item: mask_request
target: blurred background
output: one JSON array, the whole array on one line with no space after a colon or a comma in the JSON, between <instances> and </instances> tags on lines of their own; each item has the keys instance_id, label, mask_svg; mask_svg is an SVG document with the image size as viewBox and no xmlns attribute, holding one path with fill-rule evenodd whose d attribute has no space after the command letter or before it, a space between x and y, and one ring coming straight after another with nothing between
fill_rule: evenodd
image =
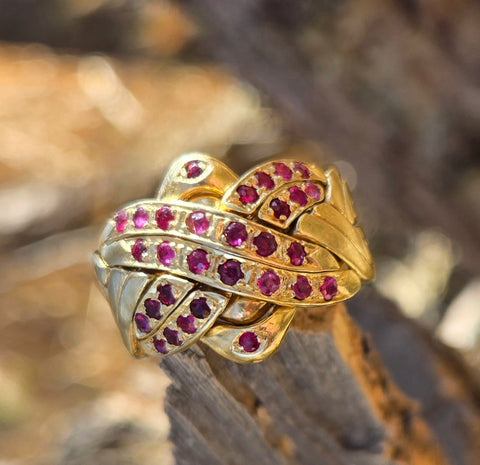
<instances>
[{"instance_id":1,"label":"blurred background","mask_svg":"<svg viewBox=\"0 0 480 465\"><path fill-rule=\"evenodd\" d=\"M269 156L289 156L336 164L351 186L361 221L378 262L377 279L370 292L388 298L397 309L438 341L458 351L460 363L478 387L480 365L480 6L474 1L421 0L299 1L264 0L243 2L140 0L0 0L0 309L0 461L1 465L86 464L173 464L167 419L162 406L168 381L152 360L132 360L123 346L106 302L95 286L90 260L104 218L126 201L152 196L168 163L178 155L190 151L203 151L225 159L238 173Z\"/></svg>"}]
</instances>

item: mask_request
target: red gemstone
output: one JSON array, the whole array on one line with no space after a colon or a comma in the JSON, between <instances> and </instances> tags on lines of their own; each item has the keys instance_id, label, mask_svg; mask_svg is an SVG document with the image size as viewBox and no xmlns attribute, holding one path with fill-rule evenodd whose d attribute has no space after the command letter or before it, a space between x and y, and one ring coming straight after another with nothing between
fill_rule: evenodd
<instances>
[{"instance_id":1,"label":"red gemstone","mask_svg":"<svg viewBox=\"0 0 480 465\"><path fill-rule=\"evenodd\" d=\"M298 186L293 186L289 188L290 196L290 201L298 204L302 206L304 206L307 204L308 200L306 193L301 190Z\"/></svg>"},{"instance_id":2,"label":"red gemstone","mask_svg":"<svg viewBox=\"0 0 480 465\"><path fill-rule=\"evenodd\" d=\"M305 185L305 191L307 195L311 198L315 200L319 200L320 198L320 191L319 187L315 184L311 182L307 182Z\"/></svg>"},{"instance_id":3,"label":"red gemstone","mask_svg":"<svg viewBox=\"0 0 480 465\"><path fill-rule=\"evenodd\" d=\"M238 187L237 192L239 195L239 199L242 204L249 204L253 203L257 201L259 197L257 192L255 188L250 186L244 185L242 185Z\"/></svg>"},{"instance_id":4,"label":"red gemstone","mask_svg":"<svg viewBox=\"0 0 480 465\"><path fill-rule=\"evenodd\" d=\"M246 352L254 352L259 348L260 344L260 343L257 336L254 332L250 331L245 331L239 338L239 344L243 349Z\"/></svg>"},{"instance_id":5,"label":"red gemstone","mask_svg":"<svg viewBox=\"0 0 480 465\"><path fill-rule=\"evenodd\" d=\"M155 299L148 298L144 301L145 313L150 317L159 320L161 317L160 309L161 305L159 301Z\"/></svg>"},{"instance_id":6,"label":"red gemstone","mask_svg":"<svg viewBox=\"0 0 480 465\"><path fill-rule=\"evenodd\" d=\"M273 254L277 249L278 245L276 240L274 236L267 232L263 232L254 238L253 243L257 247L256 253L260 256L267 257Z\"/></svg>"},{"instance_id":7,"label":"red gemstone","mask_svg":"<svg viewBox=\"0 0 480 465\"><path fill-rule=\"evenodd\" d=\"M218 271L220 276L221 281L225 284L232 286L236 284L240 279L244 278L244 274L242 270L241 265L237 260L231 259L227 259L223 264L218 267Z\"/></svg>"},{"instance_id":8,"label":"red gemstone","mask_svg":"<svg viewBox=\"0 0 480 465\"><path fill-rule=\"evenodd\" d=\"M184 316L180 315L177 319L177 324L180 329L184 332L188 334L193 334L198 330L195 326L195 317L192 315Z\"/></svg>"},{"instance_id":9,"label":"red gemstone","mask_svg":"<svg viewBox=\"0 0 480 465\"><path fill-rule=\"evenodd\" d=\"M337 282L335 278L326 276L320 288L320 290L325 300L326 301L330 301L337 295L338 289Z\"/></svg>"},{"instance_id":10,"label":"red gemstone","mask_svg":"<svg viewBox=\"0 0 480 465\"><path fill-rule=\"evenodd\" d=\"M159 294L158 298L163 305L169 306L175 303L176 299L173 293L172 285L171 284L167 284L163 285L161 284L157 286L157 290Z\"/></svg>"},{"instance_id":11,"label":"red gemstone","mask_svg":"<svg viewBox=\"0 0 480 465\"><path fill-rule=\"evenodd\" d=\"M158 353L164 354L168 353L167 346L166 348L166 343L165 339L157 339L157 337L154 337L153 342L153 344Z\"/></svg>"},{"instance_id":12,"label":"red gemstone","mask_svg":"<svg viewBox=\"0 0 480 465\"><path fill-rule=\"evenodd\" d=\"M310 174L310 172L308 168L303 163L299 162L295 162L294 167L297 172L300 173L301 177L304 179L305 179L309 178Z\"/></svg>"},{"instance_id":13,"label":"red gemstone","mask_svg":"<svg viewBox=\"0 0 480 465\"><path fill-rule=\"evenodd\" d=\"M263 187L267 190L271 190L275 187L275 183L270 175L262 171L257 171L255 174L257 181L259 187Z\"/></svg>"},{"instance_id":14,"label":"red gemstone","mask_svg":"<svg viewBox=\"0 0 480 465\"><path fill-rule=\"evenodd\" d=\"M192 314L193 315L197 318L200 319L204 319L208 317L211 312L211 310L208 304L207 305L207 300L204 296L199 298L191 300L190 306L190 310Z\"/></svg>"},{"instance_id":15,"label":"red gemstone","mask_svg":"<svg viewBox=\"0 0 480 465\"><path fill-rule=\"evenodd\" d=\"M297 279L296 283L292 286L292 290L293 290L295 294L295 298L299 300L303 300L307 298L311 295L312 289L312 288L308 280L305 276L298 276Z\"/></svg>"},{"instance_id":16,"label":"red gemstone","mask_svg":"<svg viewBox=\"0 0 480 465\"><path fill-rule=\"evenodd\" d=\"M134 318L138 330L144 333L147 333L151 331L151 327L150 326L148 317L146 315L139 313L137 313Z\"/></svg>"},{"instance_id":17,"label":"red gemstone","mask_svg":"<svg viewBox=\"0 0 480 465\"><path fill-rule=\"evenodd\" d=\"M203 172L204 171L200 164L201 163L197 160L186 163L184 166L185 171L186 169L187 177L190 179L199 177Z\"/></svg>"},{"instance_id":18,"label":"red gemstone","mask_svg":"<svg viewBox=\"0 0 480 465\"><path fill-rule=\"evenodd\" d=\"M209 269L210 263L207 256L207 252L201 249L196 249L189 254L187 258L189 269L192 273L197 274L201 274Z\"/></svg>"},{"instance_id":19,"label":"red gemstone","mask_svg":"<svg viewBox=\"0 0 480 465\"><path fill-rule=\"evenodd\" d=\"M148 221L148 214L143 207L138 207L136 211L133 216L133 221L136 228L139 229L143 228L147 223Z\"/></svg>"},{"instance_id":20,"label":"red gemstone","mask_svg":"<svg viewBox=\"0 0 480 465\"><path fill-rule=\"evenodd\" d=\"M143 260L143 256L147 249L145 245L144 244L142 239L137 239L132 247L131 251L132 255L137 261L142 262Z\"/></svg>"},{"instance_id":21,"label":"red gemstone","mask_svg":"<svg viewBox=\"0 0 480 465\"><path fill-rule=\"evenodd\" d=\"M290 261L292 265L297 266L298 266L302 265L306 256L306 254L305 249L303 245L297 242L292 242L289 247L287 251L288 256L290 257Z\"/></svg>"},{"instance_id":22,"label":"red gemstone","mask_svg":"<svg viewBox=\"0 0 480 465\"><path fill-rule=\"evenodd\" d=\"M116 224L116 228L117 232L121 233L124 232L126 225L127 227L128 222L128 218L126 212L122 209L115 217L114 219Z\"/></svg>"},{"instance_id":23,"label":"red gemstone","mask_svg":"<svg viewBox=\"0 0 480 465\"><path fill-rule=\"evenodd\" d=\"M168 327L164 329L163 333L168 343L172 345L179 346L182 344L182 340L181 342L179 338L178 332L177 330L173 330Z\"/></svg>"},{"instance_id":24,"label":"red gemstone","mask_svg":"<svg viewBox=\"0 0 480 465\"><path fill-rule=\"evenodd\" d=\"M165 231L168 229L170 224L175 218L175 217L169 206L164 206L157 210L155 218L156 218L157 226L161 229Z\"/></svg>"},{"instance_id":25,"label":"red gemstone","mask_svg":"<svg viewBox=\"0 0 480 465\"><path fill-rule=\"evenodd\" d=\"M276 163L274 164L275 168L275 174L282 177L285 181L288 181L292 179L293 174L291 170L286 164L282 163Z\"/></svg>"},{"instance_id":26,"label":"red gemstone","mask_svg":"<svg viewBox=\"0 0 480 465\"><path fill-rule=\"evenodd\" d=\"M168 241L163 242L157 246L157 257L160 263L166 266L170 266L172 262L176 255L176 253L172 246L170 246Z\"/></svg>"},{"instance_id":27,"label":"red gemstone","mask_svg":"<svg viewBox=\"0 0 480 465\"><path fill-rule=\"evenodd\" d=\"M263 295L270 296L277 292L280 287L280 277L272 270L268 270L264 272L257 282L259 288Z\"/></svg>"},{"instance_id":28,"label":"red gemstone","mask_svg":"<svg viewBox=\"0 0 480 465\"><path fill-rule=\"evenodd\" d=\"M274 198L270 203L270 207L273 211L275 218L280 219L283 217L286 219L290 216L291 212L290 208L287 202L284 201L277 198Z\"/></svg>"},{"instance_id":29,"label":"red gemstone","mask_svg":"<svg viewBox=\"0 0 480 465\"><path fill-rule=\"evenodd\" d=\"M234 247L238 247L242 245L248 238L248 233L246 227L241 223L236 222L232 222L224 229L224 234L226 241L230 246Z\"/></svg>"},{"instance_id":30,"label":"red gemstone","mask_svg":"<svg viewBox=\"0 0 480 465\"><path fill-rule=\"evenodd\" d=\"M187 226L190 232L195 234L200 235L204 233L209 229L210 223L206 215L203 211L195 211L189 215L186 221Z\"/></svg>"}]
</instances>

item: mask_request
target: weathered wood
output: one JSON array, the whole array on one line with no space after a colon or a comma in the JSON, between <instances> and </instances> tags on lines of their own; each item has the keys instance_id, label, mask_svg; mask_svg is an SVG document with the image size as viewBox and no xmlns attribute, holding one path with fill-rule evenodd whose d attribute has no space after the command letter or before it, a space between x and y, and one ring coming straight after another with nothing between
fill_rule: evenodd
<instances>
[{"instance_id":1,"label":"weathered wood","mask_svg":"<svg viewBox=\"0 0 480 465\"><path fill-rule=\"evenodd\" d=\"M439 465L448 463L421 416L417 405L405 397L390 380L377 354L348 316L343 305L299 312L279 352L266 362L252 366L241 366L223 359L203 346L164 360L161 365L174 382L168 389L166 409L171 421L171 438L174 442L177 464L239 464L243 463L280 464L385 464L398 463Z\"/></svg>"}]
</instances>

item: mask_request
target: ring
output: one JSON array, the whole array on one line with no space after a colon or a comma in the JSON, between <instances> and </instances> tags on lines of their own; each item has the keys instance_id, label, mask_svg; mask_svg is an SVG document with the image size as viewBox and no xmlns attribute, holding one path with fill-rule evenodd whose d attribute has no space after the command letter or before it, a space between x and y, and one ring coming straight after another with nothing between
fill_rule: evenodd
<instances>
[{"instance_id":1,"label":"ring","mask_svg":"<svg viewBox=\"0 0 480 465\"><path fill-rule=\"evenodd\" d=\"M150 355L166 356L185 350L199 340L229 360L241 363L255 363L266 359L278 349L297 310L333 304L352 297L361 287L361 283L375 278L374 263L362 230L356 223L356 217L348 187L334 166L323 170L315 165L293 160L280 160L259 165L238 178L223 162L204 154L192 153L180 157L171 165L154 199L141 200L128 204L107 220L99 248L93 255L94 268L101 288L108 300L126 346L133 355L139 357Z\"/></svg>"}]
</instances>

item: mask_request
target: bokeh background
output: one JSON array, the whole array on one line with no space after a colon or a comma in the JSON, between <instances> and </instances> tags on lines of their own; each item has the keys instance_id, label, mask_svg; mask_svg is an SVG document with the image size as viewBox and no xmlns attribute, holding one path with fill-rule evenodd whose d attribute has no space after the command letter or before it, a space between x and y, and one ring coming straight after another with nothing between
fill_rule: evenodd
<instances>
[{"instance_id":1,"label":"bokeh background","mask_svg":"<svg viewBox=\"0 0 480 465\"><path fill-rule=\"evenodd\" d=\"M90 260L104 218L128 200L152 196L168 163L180 154L198 149L222 158L239 172L268 157L283 155L336 164L349 183L364 227L379 265L373 291L393 301L401 311L445 344L458 350L473 379L479 379L480 363L480 6L474 1L420 0L264 1L69 0L0 0L0 365L0 464L173 464L168 422L162 406L168 381L152 360L133 361L124 349L105 301L95 286Z\"/></svg>"}]
</instances>

